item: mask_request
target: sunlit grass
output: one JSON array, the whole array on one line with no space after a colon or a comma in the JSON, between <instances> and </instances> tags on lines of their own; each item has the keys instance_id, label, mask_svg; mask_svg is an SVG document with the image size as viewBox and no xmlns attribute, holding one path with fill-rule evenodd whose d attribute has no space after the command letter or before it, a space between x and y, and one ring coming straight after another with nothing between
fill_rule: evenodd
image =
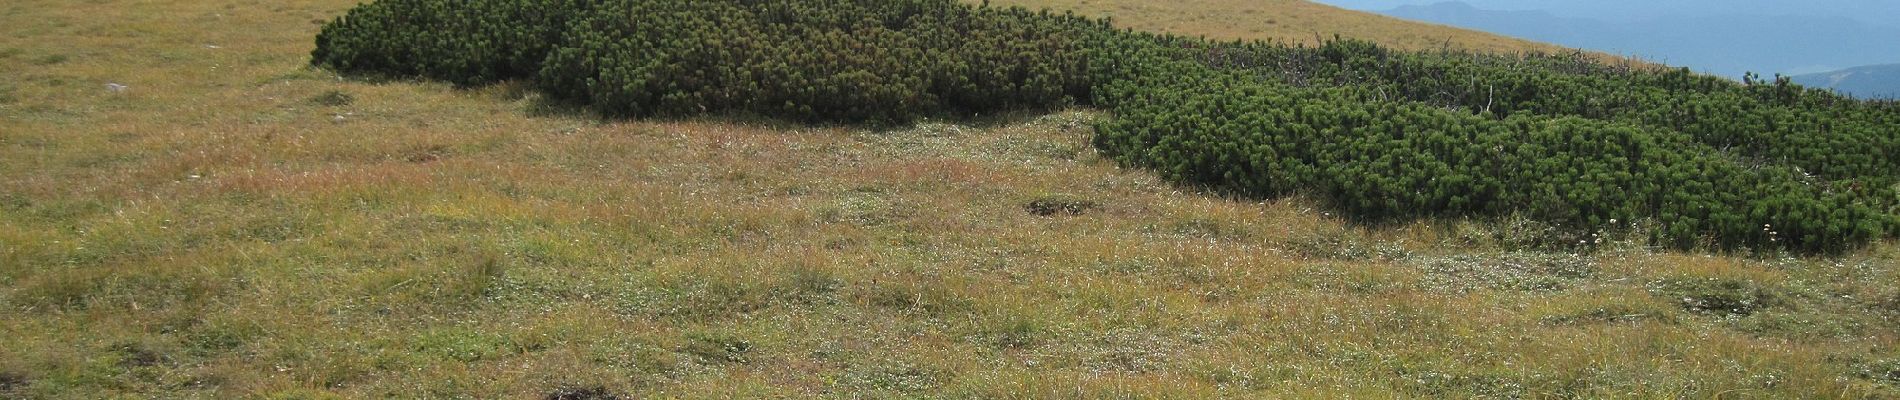
<instances>
[{"instance_id":1,"label":"sunlit grass","mask_svg":"<svg viewBox=\"0 0 1900 400\"><path fill-rule=\"evenodd\" d=\"M637 397L915 397L1101 398L1106 397L1893 397L1900 249L1890 243L1838 258L1754 258L1650 252L1637 245L1611 243L1585 254L1514 249L1508 222L1428 221L1381 227L1351 226L1308 199L1235 199L1168 185L1142 171L1121 169L1094 155L1089 122L1105 117L1087 109L874 129L725 120L604 122L551 109L509 85L463 91L437 84L343 80L305 66L315 23L353 5L346 0L290 3L15 1L0 7L0 89L0 398L424 397L535 398L565 390ZM1711 311L1711 300L1755 296L1769 300L1742 313ZM1037 201L1091 205L1049 213L1032 212Z\"/></svg>"},{"instance_id":2,"label":"sunlit grass","mask_svg":"<svg viewBox=\"0 0 1900 400\"><path fill-rule=\"evenodd\" d=\"M1251 40L1262 39L1290 45L1316 46L1339 37L1369 40L1392 48L1417 51L1454 50L1471 50L1496 53L1528 53L1567 54L1580 50L1450 26L1392 18L1370 13L1351 11L1305 0L1176 0L1163 2L1132 0L986 0L994 6L1017 6L1072 11L1085 16L1110 18L1120 26L1147 31L1160 32L1222 40ZM1592 52L1585 52L1607 62L1628 63L1633 57ZM984 4L985 0L960 0L972 4ZM1639 60L1633 65L1649 65Z\"/></svg>"}]
</instances>

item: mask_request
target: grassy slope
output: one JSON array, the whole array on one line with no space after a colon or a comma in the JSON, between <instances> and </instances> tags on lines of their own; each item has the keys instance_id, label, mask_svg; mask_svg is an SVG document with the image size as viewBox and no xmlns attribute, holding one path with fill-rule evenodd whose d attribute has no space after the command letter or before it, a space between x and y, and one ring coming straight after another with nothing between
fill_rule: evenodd
<instances>
[{"instance_id":1,"label":"grassy slope","mask_svg":"<svg viewBox=\"0 0 1900 400\"><path fill-rule=\"evenodd\" d=\"M1343 9L1302 0L1188 0L1166 1L1114 0L990 0L990 4L1073 11L1082 15L1113 18L1120 25L1136 29L1218 39L1269 39L1282 43L1317 44L1320 39L1331 39L1334 35L1368 40L1399 48L1414 50L1435 50L1445 48L1511 53L1533 52L1565 53L1573 50L1558 46L1441 25L1409 21ZM982 0L963 0L981 4Z\"/></svg>"},{"instance_id":2,"label":"grassy slope","mask_svg":"<svg viewBox=\"0 0 1900 400\"><path fill-rule=\"evenodd\" d=\"M1577 50L1560 46L1449 26L1394 18L1301 0L1186 0L1164 1L1130 0L989 0L989 4L1075 12L1080 15L1112 18L1120 26L1142 30L1224 40L1239 39L1265 39L1288 44L1315 45L1335 37L1363 39L1405 50L1468 50L1497 53L1532 53L1566 54ZM1649 62L1593 51L1587 53L1604 62L1629 63L1636 67L1651 67ZM960 0L972 4L981 4L984 0Z\"/></svg>"},{"instance_id":3,"label":"grassy slope","mask_svg":"<svg viewBox=\"0 0 1900 400\"><path fill-rule=\"evenodd\" d=\"M1101 160L1087 147L1089 111L914 126L888 132L698 121L606 123L544 111L509 86L462 92L436 84L354 82L303 67L317 24L352 5L344 0L282 2L17 0L0 8L0 193L0 397L95 398L128 395L167 397L537 397L563 388L600 386L618 393L693 397L907 395L1030 397L1326 395L1654 396L1891 397L1900 301L1900 250L1890 244L1839 259L1765 260L1652 253L1620 244L1593 255L1502 252L1489 238L1498 225L1440 221L1371 230L1348 227L1296 199L1262 204L1188 193ZM1686 310L1682 297L1756 292L1671 288L1671 280L1732 282L1770 294L1772 305L1751 316L1725 319ZM1080 216L1033 216L1023 204L1042 198L1084 199L1101 205ZM333 90L354 101L322 101Z\"/></svg>"}]
</instances>

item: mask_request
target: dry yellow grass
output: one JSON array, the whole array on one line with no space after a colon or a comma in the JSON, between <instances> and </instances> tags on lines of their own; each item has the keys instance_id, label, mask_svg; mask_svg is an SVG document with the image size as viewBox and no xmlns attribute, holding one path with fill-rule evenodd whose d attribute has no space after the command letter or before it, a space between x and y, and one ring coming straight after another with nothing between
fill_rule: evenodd
<instances>
[{"instance_id":1,"label":"dry yellow grass","mask_svg":"<svg viewBox=\"0 0 1900 400\"><path fill-rule=\"evenodd\" d=\"M836 397L1150 398L1367 397L1892 398L1899 375L1900 249L1890 244L1840 258L1764 260L1692 254L1657 254L1621 243L1591 255L1499 250L1498 223L1432 220L1382 229L1349 226L1300 199L1261 202L1192 193L1100 159L1088 146L1090 110L926 124L885 131L718 121L612 122L548 111L514 85L459 91L440 84L355 82L305 67L316 25L355 4L349 0L275 2L14 0L0 9L0 241L0 398L535 398L592 388L633 398ZM1033 200L1090 201L1098 206L1079 215L1035 216L1024 209ZM1721 316L1698 307L1727 299L1765 301L1748 315Z\"/></svg>"},{"instance_id":2,"label":"dry yellow grass","mask_svg":"<svg viewBox=\"0 0 1900 400\"><path fill-rule=\"evenodd\" d=\"M1579 50L1565 47L1443 25L1405 20L1369 13L1344 9L1303 0L1182 0L1160 1L1134 0L989 0L988 4L1074 12L1080 15L1112 18L1117 25L1142 30L1225 40L1270 40L1278 43L1313 46L1336 37L1365 40L1396 48L1410 50L1463 50L1494 53L1519 54L1527 53L1568 54ZM1590 51L1595 56L1607 61L1620 62L1625 58ZM984 0L962 0L974 4L982 4Z\"/></svg>"},{"instance_id":3,"label":"dry yellow grass","mask_svg":"<svg viewBox=\"0 0 1900 400\"><path fill-rule=\"evenodd\" d=\"M1415 22L1300 0L1187 0L1165 1L1115 0L989 0L991 5L1072 11L1081 15L1112 18L1118 25L1142 30L1227 40L1238 39L1266 39L1281 43L1315 45L1320 40L1330 40L1335 36L1366 40L1408 50L1462 49L1488 52L1515 53L1531 52L1564 53L1572 50L1558 46L1435 24ZM979 0L965 0L974 3L983 3Z\"/></svg>"}]
</instances>

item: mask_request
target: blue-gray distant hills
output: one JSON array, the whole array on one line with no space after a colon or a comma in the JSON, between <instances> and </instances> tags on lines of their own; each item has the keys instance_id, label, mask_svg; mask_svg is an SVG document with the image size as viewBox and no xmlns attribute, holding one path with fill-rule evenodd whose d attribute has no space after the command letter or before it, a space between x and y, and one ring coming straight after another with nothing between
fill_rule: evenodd
<instances>
[{"instance_id":1,"label":"blue-gray distant hills","mask_svg":"<svg viewBox=\"0 0 1900 400\"><path fill-rule=\"evenodd\" d=\"M1396 17L1474 29L1567 46L1630 55L1675 66L1685 66L1703 72L1735 78L1748 71L1764 75L1813 73L1860 65L1876 65L1900 62L1900 26L1872 24L1843 16L1761 15L1666 15L1646 19L1615 22L1592 19L1557 16L1545 11L1505 11L1481 9L1463 2L1452 1L1433 4L1404 6L1377 12Z\"/></svg>"},{"instance_id":2,"label":"blue-gray distant hills","mask_svg":"<svg viewBox=\"0 0 1900 400\"><path fill-rule=\"evenodd\" d=\"M1876 98L1891 99L1900 98L1900 64L1890 64L1886 65L1866 66L1830 72L1793 76L1795 82L1804 86L1830 88L1840 92L1862 98Z\"/></svg>"}]
</instances>

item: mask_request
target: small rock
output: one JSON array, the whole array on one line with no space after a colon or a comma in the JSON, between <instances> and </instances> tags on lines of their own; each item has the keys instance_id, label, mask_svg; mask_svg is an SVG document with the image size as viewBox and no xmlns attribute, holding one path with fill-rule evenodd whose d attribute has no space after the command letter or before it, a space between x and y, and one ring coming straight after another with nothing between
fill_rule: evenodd
<instances>
[{"instance_id":1,"label":"small rock","mask_svg":"<svg viewBox=\"0 0 1900 400\"><path fill-rule=\"evenodd\" d=\"M129 89L128 86L116 83L108 83L104 86L109 92L116 93L121 93Z\"/></svg>"},{"instance_id":2,"label":"small rock","mask_svg":"<svg viewBox=\"0 0 1900 400\"><path fill-rule=\"evenodd\" d=\"M346 121L347 119L345 116L341 115L334 115L332 119L333 123L342 123Z\"/></svg>"}]
</instances>

